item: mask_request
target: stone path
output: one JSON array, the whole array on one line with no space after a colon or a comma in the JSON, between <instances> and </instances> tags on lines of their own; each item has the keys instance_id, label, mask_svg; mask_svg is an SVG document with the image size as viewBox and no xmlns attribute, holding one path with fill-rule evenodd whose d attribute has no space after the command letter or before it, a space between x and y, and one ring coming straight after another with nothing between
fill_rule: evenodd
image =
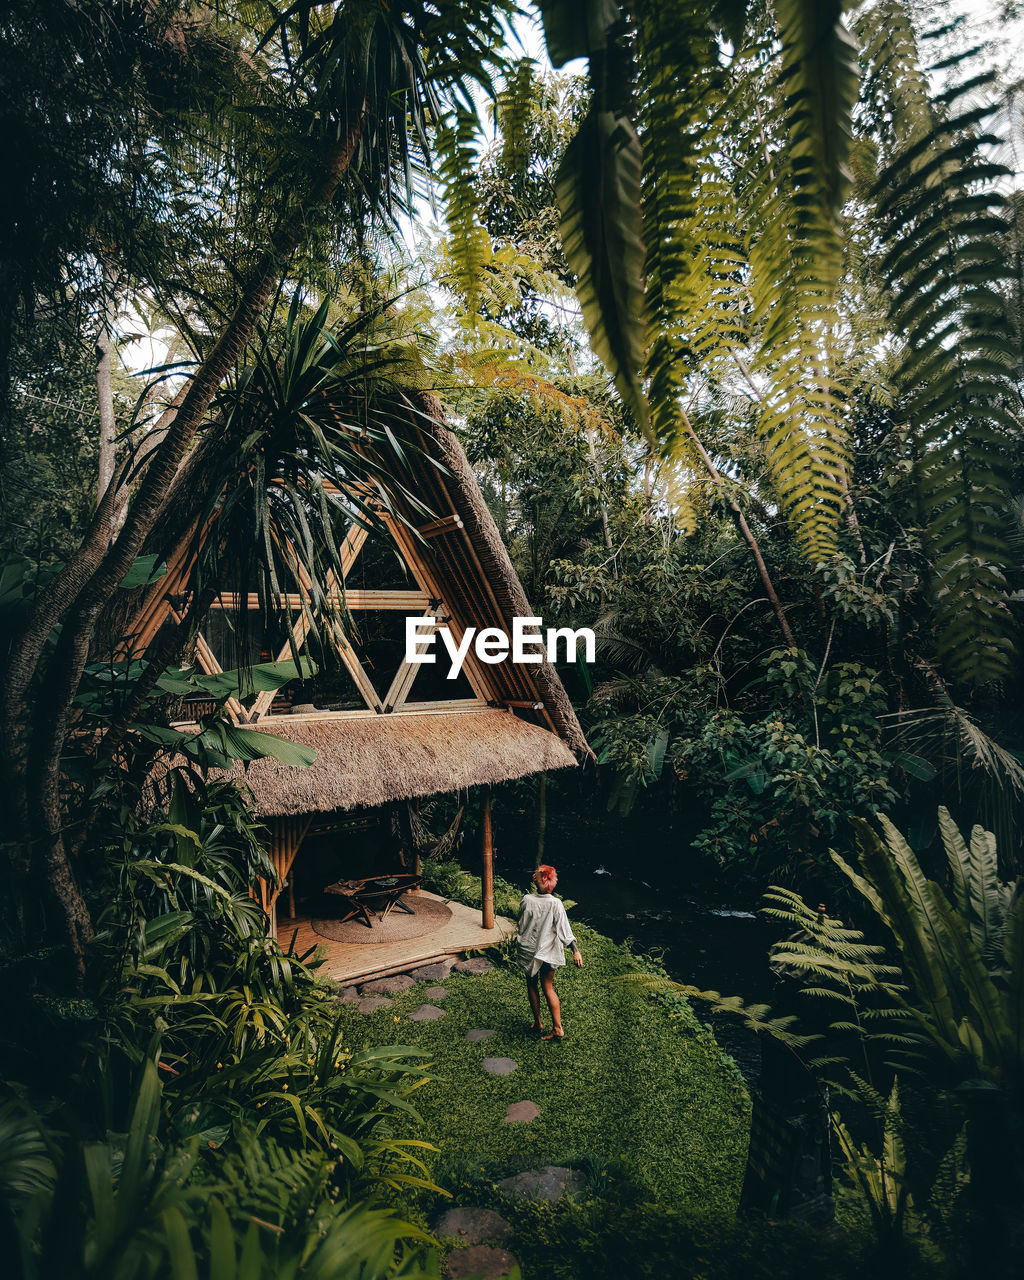
<instances>
[{"instance_id":1,"label":"stone path","mask_svg":"<svg viewBox=\"0 0 1024 1280\"><path fill-rule=\"evenodd\" d=\"M503 1280L517 1272L518 1266L516 1258L505 1249L482 1245L455 1250L449 1255L445 1269L445 1276L450 1280Z\"/></svg>"},{"instance_id":2,"label":"stone path","mask_svg":"<svg viewBox=\"0 0 1024 1280\"><path fill-rule=\"evenodd\" d=\"M435 1234L442 1239L450 1239L469 1245L500 1242L511 1236L513 1228L503 1217L488 1208L452 1208L441 1215L434 1225Z\"/></svg>"},{"instance_id":3,"label":"stone path","mask_svg":"<svg viewBox=\"0 0 1024 1280\"><path fill-rule=\"evenodd\" d=\"M417 981L436 981L448 978L456 962L453 956L443 960L413 969L409 974Z\"/></svg>"},{"instance_id":4,"label":"stone path","mask_svg":"<svg viewBox=\"0 0 1024 1280\"><path fill-rule=\"evenodd\" d=\"M362 984L359 989L361 995L365 997L399 993L408 990L416 985L416 980L408 974L394 974Z\"/></svg>"},{"instance_id":5,"label":"stone path","mask_svg":"<svg viewBox=\"0 0 1024 1280\"><path fill-rule=\"evenodd\" d=\"M384 996L376 996L359 999L357 1006L359 1013L366 1015L376 1011L381 1008L386 1007L391 1005L391 1000Z\"/></svg>"},{"instance_id":6,"label":"stone path","mask_svg":"<svg viewBox=\"0 0 1024 1280\"><path fill-rule=\"evenodd\" d=\"M427 1003L420 1006L409 1014L409 1019L416 1022L429 1021L434 1021L443 1018L445 1015L443 1010L432 1004Z\"/></svg>"},{"instance_id":7,"label":"stone path","mask_svg":"<svg viewBox=\"0 0 1024 1280\"><path fill-rule=\"evenodd\" d=\"M573 1195L581 1193L586 1185L583 1175L578 1171L556 1166L545 1166L540 1169L523 1172L498 1182L497 1186L507 1194L517 1198L551 1201L559 1200L565 1194Z\"/></svg>"},{"instance_id":8,"label":"stone path","mask_svg":"<svg viewBox=\"0 0 1024 1280\"><path fill-rule=\"evenodd\" d=\"M514 1060L504 1057L487 1057L482 1060L481 1065L483 1070L489 1074L505 1076L511 1074L517 1070L517 1064Z\"/></svg>"},{"instance_id":9,"label":"stone path","mask_svg":"<svg viewBox=\"0 0 1024 1280\"><path fill-rule=\"evenodd\" d=\"M454 1242L468 1247L455 1249L449 1255L444 1274L451 1280L459 1280L463 1277L475 1276L485 1280L499 1280L512 1274L518 1265L516 1258L507 1250L498 1246L512 1235L513 1229L510 1223L494 1211L481 1208L466 1207L447 1210L435 1223L434 1230L439 1239Z\"/></svg>"},{"instance_id":10,"label":"stone path","mask_svg":"<svg viewBox=\"0 0 1024 1280\"><path fill-rule=\"evenodd\" d=\"M447 1280L502 1280L519 1272L515 1256L500 1245L514 1234L512 1226L498 1213L484 1208L455 1207L442 1214L433 1227L438 1238L456 1246L448 1255L444 1273ZM494 970L494 964L482 956L456 961L450 958L413 969L409 973L388 976L345 989L338 998L341 1003L355 1003L359 1012L366 1015L391 1004L390 995L409 990L419 983L445 981L453 971L477 976ZM586 1187L581 1172L564 1167L550 1165L509 1176L497 1183L498 1188L511 1197L552 1202L566 1195L579 1195ZM437 1021L446 1015L434 1002L442 1002L449 993L444 986L431 985L424 992L426 1002L407 1015L412 1022ZM530 1123L541 1114L537 1104L526 1099L508 1104L503 1123ZM505 1077L517 1071L518 1063L507 1057L484 1057L480 1064L483 1072ZM480 1043L497 1034L493 1028L474 1028L466 1031L466 1043Z\"/></svg>"},{"instance_id":11,"label":"stone path","mask_svg":"<svg viewBox=\"0 0 1024 1280\"><path fill-rule=\"evenodd\" d=\"M508 1104L507 1113L503 1119L503 1123L526 1123L531 1122L539 1116L540 1110L533 1101L526 1100L515 1103Z\"/></svg>"}]
</instances>

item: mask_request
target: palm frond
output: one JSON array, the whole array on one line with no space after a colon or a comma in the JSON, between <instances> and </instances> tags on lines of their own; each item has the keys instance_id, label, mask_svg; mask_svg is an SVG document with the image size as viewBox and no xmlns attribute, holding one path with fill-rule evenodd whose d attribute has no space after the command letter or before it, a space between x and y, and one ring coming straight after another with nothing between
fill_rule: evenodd
<instances>
[{"instance_id":1,"label":"palm frond","mask_svg":"<svg viewBox=\"0 0 1024 1280\"><path fill-rule=\"evenodd\" d=\"M643 428L648 427L648 409L640 378L643 356L644 285L640 209L641 154L637 133L626 115L592 108L565 152L555 183L561 217L560 231L566 259L577 278L577 294L594 352L612 373L621 396L632 409Z\"/></svg>"},{"instance_id":2,"label":"palm frond","mask_svg":"<svg viewBox=\"0 0 1024 1280\"><path fill-rule=\"evenodd\" d=\"M576 280L576 290L593 350L612 375L620 394L644 430L649 429L649 412L641 381L644 339L644 253L640 214L641 146L627 108L632 70L629 53L623 40L623 15L615 0L545 0L540 5L549 55L556 68L574 57L588 57L591 105L566 149L555 180L563 252Z\"/></svg>"}]
</instances>

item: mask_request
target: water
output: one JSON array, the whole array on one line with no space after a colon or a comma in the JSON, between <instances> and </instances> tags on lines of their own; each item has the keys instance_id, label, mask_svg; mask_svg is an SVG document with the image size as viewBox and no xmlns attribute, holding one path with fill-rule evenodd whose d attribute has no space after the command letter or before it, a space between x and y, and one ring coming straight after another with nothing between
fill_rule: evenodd
<instances>
[{"instance_id":1,"label":"water","mask_svg":"<svg viewBox=\"0 0 1024 1280\"><path fill-rule=\"evenodd\" d=\"M755 884L734 877L731 884L700 873L680 836L669 828L638 820L614 821L599 812L591 816L561 813L550 816L544 857L559 869L559 893L576 903L569 914L619 942L629 942L635 950L656 956L675 980L726 995L739 995L748 1003L770 1002L773 983L766 956L774 933L756 914L757 892ZM504 814L497 830L496 873L524 887L532 874L536 847L536 819L532 814ZM694 1012L712 1028L723 1049L734 1057L749 1082L755 1083L761 1066L758 1037L728 1015L714 1014L708 1005L693 1000Z\"/></svg>"}]
</instances>

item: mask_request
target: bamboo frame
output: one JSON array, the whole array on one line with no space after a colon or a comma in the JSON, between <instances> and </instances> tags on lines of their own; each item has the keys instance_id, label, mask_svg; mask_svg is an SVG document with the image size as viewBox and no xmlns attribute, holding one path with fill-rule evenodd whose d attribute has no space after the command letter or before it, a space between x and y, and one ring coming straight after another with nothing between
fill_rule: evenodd
<instances>
[{"instance_id":1,"label":"bamboo frame","mask_svg":"<svg viewBox=\"0 0 1024 1280\"><path fill-rule=\"evenodd\" d=\"M418 554L409 531L398 523L385 517L385 524L417 581L433 601L443 604L445 594L429 568ZM497 695L471 649L466 655L463 669L474 692L483 702L495 701ZM463 630L457 625L452 629L457 643L461 643ZM453 621L451 609L446 607L446 612L449 616L449 624Z\"/></svg>"},{"instance_id":2,"label":"bamboo frame","mask_svg":"<svg viewBox=\"0 0 1024 1280\"><path fill-rule=\"evenodd\" d=\"M259 881L260 902L266 912L271 916L272 924L276 923L276 904L284 883L288 878L299 849L309 830L313 819L312 814L293 817L277 817L271 820L271 835L268 847L268 854L277 874L279 883L274 887L266 878Z\"/></svg>"},{"instance_id":3,"label":"bamboo frame","mask_svg":"<svg viewBox=\"0 0 1024 1280\"><path fill-rule=\"evenodd\" d=\"M389 589L372 590L355 588L342 590L338 588L332 577L328 599L341 604L350 611L371 610L396 610L422 607L430 603L430 596L423 590ZM211 604L211 609L238 611L241 607L241 596L236 593L220 593ZM278 597L279 606L297 612L308 608L307 603L299 593L286 593ZM255 593L249 593L246 598L245 608L252 610L260 607L260 597Z\"/></svg>"},{"instance_id":4,"label":"bamboo frame","mask_svg":"<svg viewBox=\"0 0 1024 1280\"><path fill-rule=\"evenodd\" d=\"M419 665L411 663L404 659L384 698L384 713L388 714L400 709L406 701L419 670ZM439 615L435 618L429 605L422 615L425 618L434 618L434 625L424 635L424 639L436 633L443 620Z\"/></svg>"},{"instance_id":5,"label":"bamboo frame","mask_svg":"<svg viewBox=\"0 0 1024 1280\"><path fill-rule=\"evenodd\" d=\"M445 534L455 532L464 528L464 522L458 514L453 513L446 516L438 518L418 528L418 532L422 538L428 539Z\"/></svg>"},{"instance_id":6,"label":"bamboo frame","mask_svg":"<svg viewBox=\"0 0 1024 1280\"><path fill-rule=\"evenodd\" d=\"M494 909L494 884L491 791L490 785L484 788L484 802L481 826L482 878L482 928L493 929L495 924Z\"/></svg>"},{"instance_id":7,"label":"bamboo frame","mask_svg":"<svg viewBox=\"0 0 1024 1280\"><path fill-rule=\"evenodd\" d=\"M466 699L438 700L404 704L399 713L403 716L411 716L433 714L463 714L495 710L495 706L475 697ZM370 708L357 710L327 711L317 709L307 713L290 712L284 715L267 714L260 719L260 726L266 726L283 722L291 724L349 719L371 718L382 713Z\"/></svg>"},{"instance_id":8,"label":"bamboo frame","mask_svg":"<svg viewBox=\"0 0 1024 1280\"><path fill-rule=\"evenodd\" d=\"M440 579L448 559L442 535L457 534L479 578L484 570L465 532L463 518L453 511L414 530L383 509L380 519L417 584L415 589L346 589L345 582L370 534L362 525L353 525L340 548L341 574L330 571L324 584L328 599L348 611L373 610L415 611L437 619L432 632L442 625L449 625L458 644L465 633L447 603ZM496 707L525 709L549 716L542 702L527 698L503 698L470 648L462 666L474 696L466 699L441 699L412 703L408 702L420 666L403 661L382 699L337 620L332 621L332 637L341 661L367 708L287 716L290 723L306 720L355 718L379 714L429 714L476 711ZM280 596L281 607L297 615L276 660L284 661L307 643L312 621L312 582L292 544L287 540L277 543L295 571L300 590ZM190 541L185 541L146 612L146 633L151 640L167 612L177 618L168 598L170 586L184 587L192 557L189 553ZM248 714L236 698L228 699L227 711L238 724L285 718L270 713L277 691L260 692ZM208 675L224 670L200 632L197 642L197 664ZM438 540L439 563L436 572L421 553L416 535ZM471 592L480 604L498 607L492 584L482 579ZM212 608L237 610L243 604L239 593L223 592L215 599ZM254 593L246 594L245 608L259 608L260 598ZM447 492L442 489L434 509L451 504Z\"/></svg>"}]
</instances>

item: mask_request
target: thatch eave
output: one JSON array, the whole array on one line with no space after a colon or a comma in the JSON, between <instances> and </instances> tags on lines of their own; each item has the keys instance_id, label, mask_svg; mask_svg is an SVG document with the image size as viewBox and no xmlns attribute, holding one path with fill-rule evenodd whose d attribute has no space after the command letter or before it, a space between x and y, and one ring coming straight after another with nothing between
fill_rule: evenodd
<instances>
[{"instance_id":1,"label":"thatch eave","mask_svg":"<svg viewBox=\"0 0 1024 1280\"><path fill-rule=\"evenodd\" d=\"M251 763L243 775L262 817L284 817L376 806L399 800L457 791L473 785L492 784L547 770L576 766L575 756L559 737L506 711L489 710L471 714L444 713L309 720L291 725L283 718L263 722L259 728L318 750L314 764L296 768L268 758ZM243 781L241 766L235 772Z\"/></svg>"}]
</instances>

